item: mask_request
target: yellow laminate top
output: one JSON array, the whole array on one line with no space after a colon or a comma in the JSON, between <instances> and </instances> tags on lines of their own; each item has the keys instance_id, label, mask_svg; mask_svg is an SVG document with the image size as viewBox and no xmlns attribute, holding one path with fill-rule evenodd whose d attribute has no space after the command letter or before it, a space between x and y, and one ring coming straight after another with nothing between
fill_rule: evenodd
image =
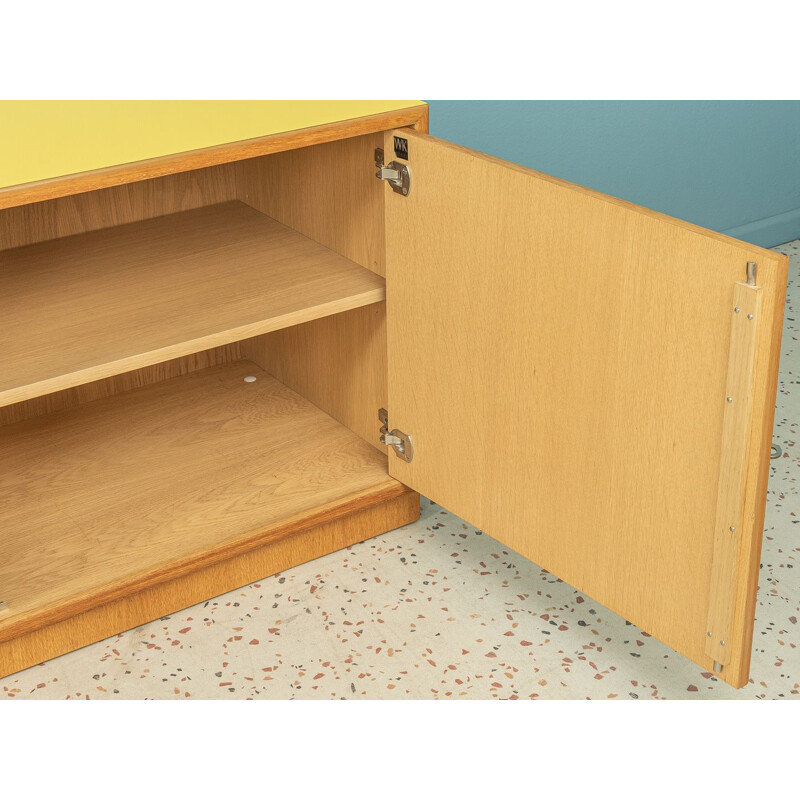
<instances>
[{"instance_id":1,"label":"yellow laminate top","mask_svg":"<svg viewBox=\"0 0 800 800\"><path fill-rule=\"evenodd\" d=\"M0 189L174 154L423 105L418 101L204 101L0 101Z\"/></svg>"}]
</instances>

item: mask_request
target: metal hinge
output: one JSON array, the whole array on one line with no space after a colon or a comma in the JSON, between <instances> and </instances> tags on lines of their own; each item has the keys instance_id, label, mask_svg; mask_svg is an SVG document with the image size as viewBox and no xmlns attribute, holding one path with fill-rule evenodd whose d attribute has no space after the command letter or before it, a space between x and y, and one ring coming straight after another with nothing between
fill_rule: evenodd
<instances>
[{"instance_id":1,"label":"metal hinge","mask_svg":"<svg viewBox=\"0 0 800 800\"><path fill-rule=\"evenodd\" d=\"M408 165L402 164L396 161L392 161L388 165L384 165L384 152L382 148L376 148L375 153L375 164L379 169L376 173L376 177L382 180L386 180L391 186L394 192L407 196L410 190L411 177Z\"/></svg>"},{"instance_id":2,"label":"metal hinge","mask_svg":"<svg viewBox=\"0 0 800 800\"><path fill-rule=\"evenodd\" d=\"M414 452L413 444L410 436L402 431L395 429L390 432L388 429L388 413L386 409L381 408L378 415L382 425L380 432L380 441L384 444L392 447L400 458L407 462L411 462L413 458Z\"/></svg>"}]
</instances>

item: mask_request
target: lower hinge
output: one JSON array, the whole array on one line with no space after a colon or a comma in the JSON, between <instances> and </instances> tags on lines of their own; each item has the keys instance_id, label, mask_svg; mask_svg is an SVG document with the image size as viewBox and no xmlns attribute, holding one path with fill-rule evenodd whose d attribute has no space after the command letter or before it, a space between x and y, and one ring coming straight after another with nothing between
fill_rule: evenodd
<instances>
[{"instance_id":1,"label":"lower hinge","mask_svg":"<svg viewBox=\"0 0 800 800\"><path fill-rule=\"evenodd\" d=\"M393 448L398 457L407 462L411 462L413 458L414 450L411 436L397 429L390 431L388 429L388 410L381 408L378 415L382 426L380 429L380 442Z\"/></svg>"}]
</instances>

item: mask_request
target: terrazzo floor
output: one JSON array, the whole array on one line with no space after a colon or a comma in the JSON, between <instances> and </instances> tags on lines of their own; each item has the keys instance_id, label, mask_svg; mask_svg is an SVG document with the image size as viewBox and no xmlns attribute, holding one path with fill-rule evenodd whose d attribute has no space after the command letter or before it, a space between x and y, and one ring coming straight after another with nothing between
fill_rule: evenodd
<instances>
[{"instance_id":1,"label":"terrazzo floor","mask_svg":"<svg viewBox=\"0 0 800 800\"><path fill-rule=\"evenodd\" d=\"M774 439L783 448L782 458L772 461L750 683L738 691L466 523L425 499L416 523L0 680L1 699L262 699L599 698L632 699L665 698L707 699L800 698L800 570L798 566L800 531L800 351L796 305L800 272L800 239L774 249L792 256Z\"/></svg>"}]
</instances>

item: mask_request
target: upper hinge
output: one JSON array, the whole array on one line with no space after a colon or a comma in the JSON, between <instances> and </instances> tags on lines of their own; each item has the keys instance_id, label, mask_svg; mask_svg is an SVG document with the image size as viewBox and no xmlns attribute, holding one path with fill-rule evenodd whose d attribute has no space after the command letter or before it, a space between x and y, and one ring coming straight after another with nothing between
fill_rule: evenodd
<instances>
[{"instance_id":1,"label":"upper hinge","mask_svg":"<svg viewBox=\"0 0 800 800\"><path fill-rule=\"evenodd\" d=\"M375 166L379 167L376 173L376 177L389 183L394 192L407 196L410 190L411 177L408 165L393 161L386 165L384 163L384 152L382 148L376 148L375 153Z\"/></svg>"},{"instance_id":2,"label":"upper hinge","mask_svg":"<svg viewBox=\"0 0 800 800\"><path fill-rule=\"evenodd\" d=\"M407 462L411 462L414 454L414 450L411 436L397 429L390 431L388 429L388 413L385 408L379 409L378 417L382 424L380 431L380 442L393 448L398 457Z\"/></svg>"}]
</instances>

